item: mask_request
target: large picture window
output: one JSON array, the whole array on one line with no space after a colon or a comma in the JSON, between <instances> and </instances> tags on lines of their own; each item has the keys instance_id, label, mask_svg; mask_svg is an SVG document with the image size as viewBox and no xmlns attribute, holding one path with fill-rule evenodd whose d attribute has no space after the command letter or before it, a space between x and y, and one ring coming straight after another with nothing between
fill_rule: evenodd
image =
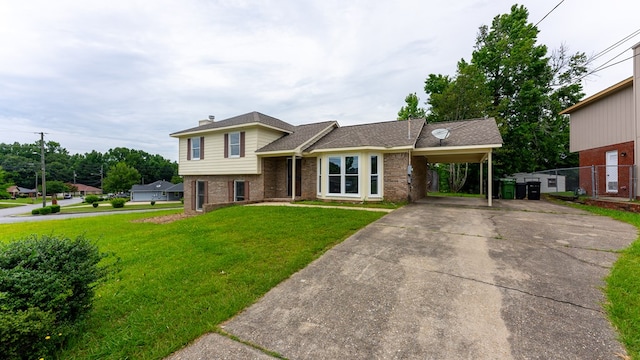
<instances>
[{"instance_id":1,"label":"large picture window","mask_svg":"<svg viewBox=\"0 0 640 360\"><path fill-rule=\"evenodd\" d=\"M329 156L328 191L329 194L342 194L344 195L359 194L359 177L360 173L359 160L359 156Z\"/></svg>"},{"instance_id":2,"label":"large picture window","mask_svg":"<svg viewBox=\"0 0 640 360\"><path fill-rule=\"evenodd\" d=\"M239 132L235 132L233 133L229 133L229 157L240 157L241 153L240 149L241 145L241 137Z\"/></svg>"}]
</instances>

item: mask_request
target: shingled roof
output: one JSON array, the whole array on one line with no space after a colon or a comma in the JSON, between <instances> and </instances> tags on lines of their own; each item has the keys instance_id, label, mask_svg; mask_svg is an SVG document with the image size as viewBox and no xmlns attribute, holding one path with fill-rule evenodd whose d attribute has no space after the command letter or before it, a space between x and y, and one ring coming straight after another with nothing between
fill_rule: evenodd
<instances>
[{"instance_id":1,"label":"shingled roof","mask_svg":"<svg viewBox=\"0 0 640 360\"><path fill-rule=\"evenodd\" d=\"M336 121L324 121L326 122L315 123L296 126L293 132L285 135L271 143L257 150L256 153L278 152L289 151L294 151L299 147L304 145L308 142L313 141L315 137L319 135L326 129L332 126L337 127L338 126Z\"/></svg>"},{"instance_id":2,"label":"shingled roof","mask_svg":"<svg viewBox=\"0 0 640 360\"><path fill-rule=\"evenodd\" d=\"M415 149L445 146L464 146L487 145L502 144L503 141L495 121L492 117L487 119L476 119L446 122L429 123L424 126L416 144ZM441 128L448 129L450 133L449 137L441 142L431 134L432 131Z\"/></svg>"},{"instance_id":3,"label":"shingled roof","mask_svg":"<svg viewBox=\"0 0 640 360\"><path fill-rule=\"evenodd\" d=\"M307 151L348 148L365 147L387 148L398 147L414 146L422 128L425 123L424 118L419 120L403 121L394 121L348 126L337 128L309 147Z\"/></svg>"},{"instance_id":4,"label":"shingled roof","mask_svg":"<svg viewBox=\"0 0 640 360\"><path fill-rule=\"evenodd\" d=\"M192 128L180 131L170 134L170 136L175 136L208 130L223 128L247 124L258 123L281 130L285 132L292 132L295 130L295 126L273 117L255 111L249 113L222 120L218 121L213 121L209 123Z\"/></svg>"}]
</instances>

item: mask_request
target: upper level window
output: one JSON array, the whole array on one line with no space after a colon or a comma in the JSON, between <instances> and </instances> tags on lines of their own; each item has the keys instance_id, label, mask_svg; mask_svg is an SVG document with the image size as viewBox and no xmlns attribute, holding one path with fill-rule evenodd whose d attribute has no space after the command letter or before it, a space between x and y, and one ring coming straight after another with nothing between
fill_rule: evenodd
<instances>
[{"instance_id":1,"label":"upper level window","mask_svg":"<svg viewBox=\"0 0 640 360\"><path fill-rule=\"evenodd\" d=\"M240 132L236 132L232 133L229 133L229 157L240 157L241 153L240 149L241 139Z\"/></svg>"},{"instance_id":2,"label":"upper level window","mask_svg":"<svg viewBox=\"0 0 640 360\"><path fill-rule=\"evenodd\" d=\"M201 138L199 137L195 137L190 139L190 143L191 147L190 152L190 159L193 160L199 160L201 157Z\"/></svg>"}]
</instances>

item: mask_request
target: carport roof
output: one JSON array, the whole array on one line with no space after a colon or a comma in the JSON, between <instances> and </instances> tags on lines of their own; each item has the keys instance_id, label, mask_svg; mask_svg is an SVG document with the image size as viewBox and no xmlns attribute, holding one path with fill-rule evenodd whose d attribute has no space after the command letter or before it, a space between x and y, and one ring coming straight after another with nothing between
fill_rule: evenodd
<instances>
[{"instance_id":1,"label":"carport roof","mask_svg":"<svg viewBox=\"0 0 640 360\"><path fill-rule=\"evenodd\" d=\"M487 155L494 148L502 147L503 141L494 118L488 118L486 119L476 119L446 122L441 122L425 124L416 143L414 154L426 156L428 161L432 163L442 163L483 162ZM440 128L449 130L449 137L441 141L432 135L432 131Z\"/></svg>"}]
</instances>

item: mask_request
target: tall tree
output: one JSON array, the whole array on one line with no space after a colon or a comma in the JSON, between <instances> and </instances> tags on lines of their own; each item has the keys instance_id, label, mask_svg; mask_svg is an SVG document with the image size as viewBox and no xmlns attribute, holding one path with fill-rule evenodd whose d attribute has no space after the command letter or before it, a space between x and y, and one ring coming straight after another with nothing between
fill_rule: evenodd
<instances>
[{"instance_id":1,"label":"tall tree","mask_svg":"<svg viewBox=\"0 0 640 360\"><path fill-rule=\"evenodd\" d=\"M519 171L533 171L569 165L566 149L569 129L566 118L557 116L558 106L570 106L583 96L581 84L574 80L586 72L586 57L579 53L569 56L564 52L557 58L559 66L553 67L547 53L547 46L537 44L538 30L536 26L528 22L528 10L523 6L513 5L509 14L504 14L494 17L491 27L482 26L479 31L471 62L483 72L492 98L488 113L497 119L504 141L503 147L497 150L498 168L508 174Z\"/></svg>"},{"instance_id":2,"label":"tall tree","mask_svg":"<svg viewBox=\"0 0 640 360\"><path fill-rule=\"evenodd\" d=\"M123 162L120 162L111 167L107 173L107 177L104 180L103 191L110 192L126 192L130 190L133 185L139 183L140 179L140 174L136 169Z\"/></svg>"},{"instance_id":3,"label":"tall tree","mask_svg":"<svg viewBox=\"0 0 640 360\"><path fill-rule=\"evenodd\" d=\"M406 106L401 107L400 111L398 113L398 120L421 119L426 119L426 113L425 109L419 106L419 98L416 93L411 93L405 98Z\"/></svg>"},{"instance_id":4,"label":"tall tree","mask_svg":"<svg viewBox=\"0 0 640 360\"><path fill-rule=\"evenodd\" d=\"M449 121L483 117L487 115L488 106L490 102L489 92L484 75L475 65L469 64L463 59L457 63L457 72L455 78L450 78L447 76L430 74L425 82L425 91L429 97L427 101L429 108L427 119L431 122Z\"/></svg>"}]
</instances>

